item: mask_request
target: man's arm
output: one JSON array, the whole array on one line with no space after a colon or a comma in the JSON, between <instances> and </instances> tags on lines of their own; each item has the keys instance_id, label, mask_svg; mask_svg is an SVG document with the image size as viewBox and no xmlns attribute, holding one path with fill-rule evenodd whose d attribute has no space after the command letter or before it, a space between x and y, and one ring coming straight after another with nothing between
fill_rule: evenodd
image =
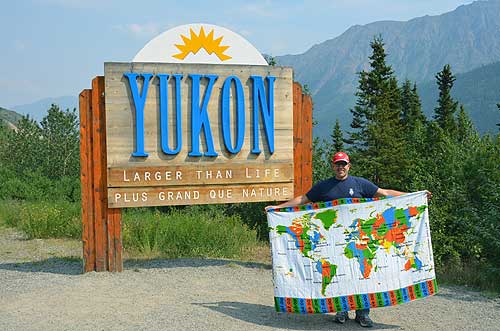
<instances>
[{"instance_id":1,"label":"man's arm","mask_svg":"<svg viewBox=\"0 0 500 331\"><path fill-rule=\"evenodd\" d=\"M265 209L266 211L272 208L273 209L283 208L288 207L293 207L305 204L311 201L309 199L306 195L300 195L290 200L278 205L274 205L266 206Z\"/></svg>"},{"instance_id":2,"label":"man's arm","mask_svg":"<svg viewBox=\"0 0 500 331\"><path fill-rule=\"evenodd\" d=\"M379 188L375 194L375 197L380 197L395 196L399 196L407 193L389 189L385 189Z\"/></svg>"},{"instance_id":3,"label":"man's arm","mask_svg":"<svg viewBox=\"0 0 500 331\"><path fill-rule=\"evenodd\" d=\"M377 197L395 196L399 196L408 193L389 189L385 189L379 188L374 196ZM426 190L427 198L430 201L432 197L432 193L431 192Z\"/></svg>"}]
</instances>

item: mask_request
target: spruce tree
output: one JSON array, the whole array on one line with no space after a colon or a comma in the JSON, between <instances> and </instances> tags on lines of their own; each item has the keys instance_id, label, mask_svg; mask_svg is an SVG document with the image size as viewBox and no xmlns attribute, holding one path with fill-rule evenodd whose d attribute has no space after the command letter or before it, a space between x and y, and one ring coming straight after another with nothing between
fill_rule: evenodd
<instances>
[{"instance_id":1,"label":"spruce tree","mask_svg":"<svg viewBox=\"0 0 500 331\"><path fill-rule=\"evenodd\" d=\"M367 72L363 71L360 75L358 90L355 94L358 98L355 107L351 111L353 115L351 126L354 130L350 135L348 142L352 145L352 151L355 158L354 163L354 172L369 178L376 184L382 186L389 186L400 189L404 173L409 161L403 157L404 149L404 130L401 119L401 92L391 66L386 63L386 55L383 42L381 37L376 37L371 44L372 52L370 64L371 70Z\"/></svg>"},{"instance_id":2,"label":"spruce tree","mask_svg":"<svg viewBox=\"0 0 500 331\"><path fill-rule=\"evenodd\" d=\"M460 144L465 148L472 148L476 146L468 146L468 144L472 144L478 141L479 137L477 131L472 122L470 118L466 112L463 105L460 105L460 109L457 116L457 139Z\"/></svg>"},{"instance_id":3,"label":"spruce tree","mask_svg":"<svg viewBox=\"0 0 500 331\"><path fill-rule=\"evenodd\" d=\"M355 94L357 98L356 104L354 108L350 110L353 116L351 126L354 130L350 132L348 142L352 145L353 149L357 151L366 149L366 140L367 126L372 122L376 106L388 87L389 80L393 75L393 70L385 61L386 56L384 48L384 44L381 36L377 36L370 44L373 54L369 57L371 70L367 72L363 71L359 73L358 90Z\"/></svg>"},{"instance_id":4,"label":"spruce tree","mask_svg":"<svg viewBox=\"0 0 500 331\"><path fill-rule=\"evenodd\" d=\"M339 152L344 150L344 145L343 140L344 140L342 131L340 125L339 120L337 119L335 124L334 129L331 135L331 137L333 145L333 153Z\"/></svg>"},{"instance_id":5,"label":"spruce tree","mask_svg":"<svg viewBox=\"0 0 500 331\"><path fill-rule=\"evenodd\" d=\"M407 79L401 88L401 109L402 107L401 118L403 123L404 129L405 144L404 159L408 160L412 163L404 174L403 187L404 191L416 191L426 189L425 183L427 178L426 173L427 172L424 155L426 154L426 129L425 131L426 118L422 111L420 98L418 94L416 84L413 84Z\"/></svg>"},{"instance_id":6,"label":"spruce tree","mask_svg":"<svg viewBox=\"0 0 500 331\"><path fill-rule=\"evenodd\" d=\"M437 82L439 90L439 94L438 105L435 109L435 113L434 117L440 127L446 132L453 134L456 132L456 127L455 114L459 103L453 99L451 95L451 90L456 78L452 73L450 65L448 64L443 67L443 70L436 75Z\"/></svg>"},{"instance_id":7,"label":"spruce tree","mask_svg":"<svg viewBox=\"0 0 500 331\"><path fill-rule=\"evenodd\" d=\"M425 124L426 118L422 111L420 98L418 94L417 89L416 83L414 83L412 88L410 80L406 80L401 89L401 94L402 120L406 128L411 128L418 121Z\"/></svg>"}]
</instances>

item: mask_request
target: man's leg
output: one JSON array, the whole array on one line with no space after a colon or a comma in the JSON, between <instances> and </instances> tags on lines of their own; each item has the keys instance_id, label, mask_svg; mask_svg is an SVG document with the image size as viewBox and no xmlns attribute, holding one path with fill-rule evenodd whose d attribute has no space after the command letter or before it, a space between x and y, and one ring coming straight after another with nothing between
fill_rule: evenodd
<instances>
[{"instance_id":1,"label":"man's leg","mask_svg":"<svg viewBox=\"0 0 500 331\"><path fill-rule=\"evenodd\" d=\"M369 316L370 309L363 309L361 310L356 310L356 314L355 321L359 323L362 327L372 327L373 325L373 323Z\"/></svg>"},{"instance_id":2,"label":"man's leg","mask_svg":"<svg viewBox=\"0 0 500 331\"><path fill-rule=\"evenodd\" d=\"M343 324L349 319L348 312L349 311L340 311L342 312L337 312L334 318L335 322L342 324Z\"/></svg>"}]
</instances>

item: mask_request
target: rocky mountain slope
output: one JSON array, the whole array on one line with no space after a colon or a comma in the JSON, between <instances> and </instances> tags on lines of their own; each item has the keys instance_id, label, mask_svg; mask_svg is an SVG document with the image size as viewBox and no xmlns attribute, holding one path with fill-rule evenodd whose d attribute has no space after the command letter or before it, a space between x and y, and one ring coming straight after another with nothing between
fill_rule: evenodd
<instances>
[{"instance_id":1,"label":"rocky mountain slope","mask_svg":"<svg viewBox=\"0 0 500 331\"><path fill-rule=\"evenodd\" d=\"M354 93L357 86L358 72L368 68L368 58L371 53L370 43L375 36L381 35L384 40L388 56L387 60L401 80L407 78L418 83L425 82L433 79L435 74L446 64L451 64L454 73L463 73L487 64L500 60L500 0L475 1L468 5L462 5L455 10L441 15L420 17L405 22L391 21L382 21L360 26L353 26L341 35L335 38L314 46L303 54L280 56L276 57L278 65L293 66L296 80L309 86L315 105L315 117L319 123L316 129L316 135L326 135L337 117L346 129L351 119L349 108L353 106L355 100ZM481 113L481 109L471 110L472 114Z\"/></svg>"}]
</instances>

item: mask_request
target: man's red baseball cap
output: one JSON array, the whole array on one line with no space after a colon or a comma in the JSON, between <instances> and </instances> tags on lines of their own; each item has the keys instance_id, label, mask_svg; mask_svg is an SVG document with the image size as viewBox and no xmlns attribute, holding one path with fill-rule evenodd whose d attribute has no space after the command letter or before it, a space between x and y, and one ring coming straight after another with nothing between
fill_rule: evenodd
<instances>
[{"instance_id":1,"label":"man's red baseball cap","mask_svg":"<svg viewBox=\"0 0 500 331\"><path fill-rule=\"evenodd\" d=\"M350 163L350 160L348 155L344 152L336 152L332 159L333 163L339 162L342 161L349 163Z\"/></svg>"}]
</instances>

